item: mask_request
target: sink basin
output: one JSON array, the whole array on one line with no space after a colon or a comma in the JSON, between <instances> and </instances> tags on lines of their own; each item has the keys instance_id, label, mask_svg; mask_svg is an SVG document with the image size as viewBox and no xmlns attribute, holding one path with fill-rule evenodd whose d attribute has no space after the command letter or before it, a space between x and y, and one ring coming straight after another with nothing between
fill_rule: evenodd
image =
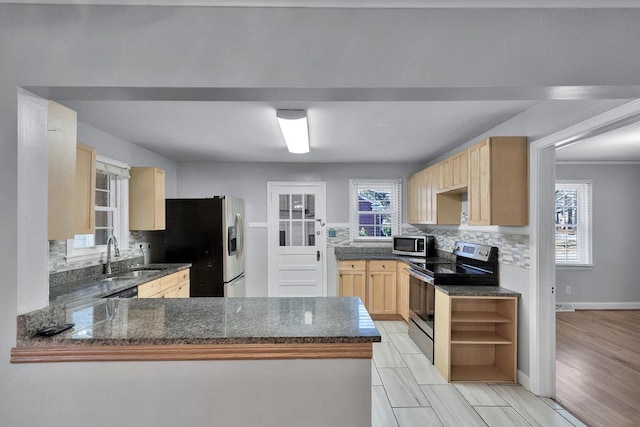
<instances>
[{"instance_id":1,"label":"sink basin","mask_svg":"<svg viewBox=\"0 0 640 427\"><path fill-rule=\"evenodd\" d=\"M154 275L163 270L157 269L147 269L145 270L140 270L132 271L116 275L108 278L102 279L103 281L126 280L130 279L143 278Z\"/></svg>"}]
</instances>

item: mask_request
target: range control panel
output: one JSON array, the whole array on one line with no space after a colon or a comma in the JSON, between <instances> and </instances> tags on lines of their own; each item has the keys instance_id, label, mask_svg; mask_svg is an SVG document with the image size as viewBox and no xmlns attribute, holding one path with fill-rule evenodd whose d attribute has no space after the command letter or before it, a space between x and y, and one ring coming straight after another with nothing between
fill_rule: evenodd
<instances>
[{"instance_id":1,"label":"range control panel","mask_svg":"<svg viewBox=\"0 0 640 427\"><path fill-rule=\"evenodd\" d=\"M453 254L459 257L469 258L481 261L488 262L492 254L492 250L497 250L497 248L487 245L473 243L467 242L456 242L453 248Z\"/></svg>"}]
</instances>

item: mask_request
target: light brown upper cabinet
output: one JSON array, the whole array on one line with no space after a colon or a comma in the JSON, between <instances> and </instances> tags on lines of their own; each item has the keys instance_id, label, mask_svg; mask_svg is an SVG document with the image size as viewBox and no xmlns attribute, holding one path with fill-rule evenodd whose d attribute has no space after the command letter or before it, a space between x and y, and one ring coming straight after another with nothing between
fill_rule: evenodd
<instances>
[{"instance_id":1,"label":"light brown upper cabinet","mask_svg":"<svg viewBox=\"0 0 640 427\"><path fill-rule=\"evenodd\" d=\"M408 180L408 222L414 224L425 224L429 223L428 202L428 183L427 170L425 169L410 176Z\"/></svg>"},{"instance_id":2,"label":"light brown upper cabinet","mask_svg":"<svg viewBox=\"0 0 640 427\"><path fill-rule=\"evenodd\" d=\"M422 170L410 176L408 182L408 205L409 209L408 218L408 222L412 224L459 224L460 220L461 206L461 194L438 194L439 180L439 175L441 171L440 164L438 164Z\"/></svg>"},{"instance_id":3,"label":"light brown upper cabinet","mask_svg":"<svg viewBox=\"0 0 640 427\"><path fill-rule=\"evenodd\" d=\"M48 149L48 240L61 240L74 238L76 226L75 220L76 198L76 153L77 131L77 113L70 109L53 101L48 101L47 129Z\"/></svg>"},{"instance_id":4,"label":"light brown upper cabinet","mask_svg":"<svg viewBox=\"0 0 640 427\"><path fill-rule=\"evenodd\" d=\"M469 167L468 201L469 205L469 224L481 225L523 226L528 224L528 146L526 137L489 137L468 149Z\"/></svg>"},{"instance_id":5,"label":"light brown upper cabinet","mask_svg":"<svg viewBox=\"0 0 640 427\"><path fill-rule=\"evenodd\" d=\"M76 199L75 222L76 223L75 234L93 234L95 231L95 197L96 175L96 149L78 142L76 150Z\"/></svg>"},{"instance_id":6,"label":"light brown upper cabinet","mask_svg":"<svg viewBox=\"0 0 640 427\"><path fill-rule=\"evenodd\" d=\"M467 186L468 164L467 149L453 155L436 165L438 172L438 192L444 192L456 190L465 190Z\"/></svg>"},{"instance_id":7,"label":"light brown upper cabinet","mask_svg":"<svg viewBox=\"0 0 640 427\"><path fill-rule=\"evenodd\" d=\"M131 167L131 177L129 185L129 230L165 230L165 171L154 167Z\"/></svg>"}]
</instances>

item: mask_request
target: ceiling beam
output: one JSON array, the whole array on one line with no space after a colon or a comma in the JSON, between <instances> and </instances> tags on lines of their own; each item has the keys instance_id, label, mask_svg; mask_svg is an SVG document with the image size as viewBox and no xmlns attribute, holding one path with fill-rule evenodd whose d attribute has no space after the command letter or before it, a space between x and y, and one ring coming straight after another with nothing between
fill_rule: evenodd
<instances>
[{"instance_id":1,"label":"ceiling beam","mask_svg":"<svg viewBox=\"0 0 640 427\"><path fill-rule=\"evenodd\" d=\"M565 86L543 87L483 87L379 88L227 88L193 87L69 87L29 86L26 89L44 98L60 101L202 101L213 102L342 102L422 102L445 101L522 101L612 99L631 99L640 98L640 86Z\"/></svg>"}]
</instances>

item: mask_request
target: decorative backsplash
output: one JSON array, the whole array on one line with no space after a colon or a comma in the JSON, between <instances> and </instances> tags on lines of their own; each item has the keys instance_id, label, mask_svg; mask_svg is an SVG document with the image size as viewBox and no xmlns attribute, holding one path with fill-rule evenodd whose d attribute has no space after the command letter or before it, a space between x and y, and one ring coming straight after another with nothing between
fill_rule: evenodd
<instances>
[{"instance_id":1,"label":"decorative backsplash","mask_svg":"<svg viewBox=\"0 0 640 427\"><path fill-rule=\"evenodd\" d=\"M450 230L435 229L431 228L420 229L408 224L402 224L402 235L416 235L429 234L435 236L437 249L449 253L456 241L466 241L499 247L499 259L501 263L529 269L530 265L529 236L522 234L512 234L454 229ZM357 243L350 242L349 227L330 227L330 230L335 230L335 237L327 237L327 243L329 247L373 246L372 243Z\"/></svg>"},{"instance_id":2,"label":"decorative backsplash","mask_svg":"<svg viewBox=\"0 0 640 427\"><path fill-rule=\"evenodd\" d=\"M103 264L106 262L106 251L101 259L68 263L66 260L66 240L54 240L49 242L49 274L56 273L63 271L72 270ZM121 261L139 257L140 255L140 245L148 241L143 231L130 231L129 236L129 242L127 248L120 247L120 255L116 261Z\"/></svg>"}]
</instances>

